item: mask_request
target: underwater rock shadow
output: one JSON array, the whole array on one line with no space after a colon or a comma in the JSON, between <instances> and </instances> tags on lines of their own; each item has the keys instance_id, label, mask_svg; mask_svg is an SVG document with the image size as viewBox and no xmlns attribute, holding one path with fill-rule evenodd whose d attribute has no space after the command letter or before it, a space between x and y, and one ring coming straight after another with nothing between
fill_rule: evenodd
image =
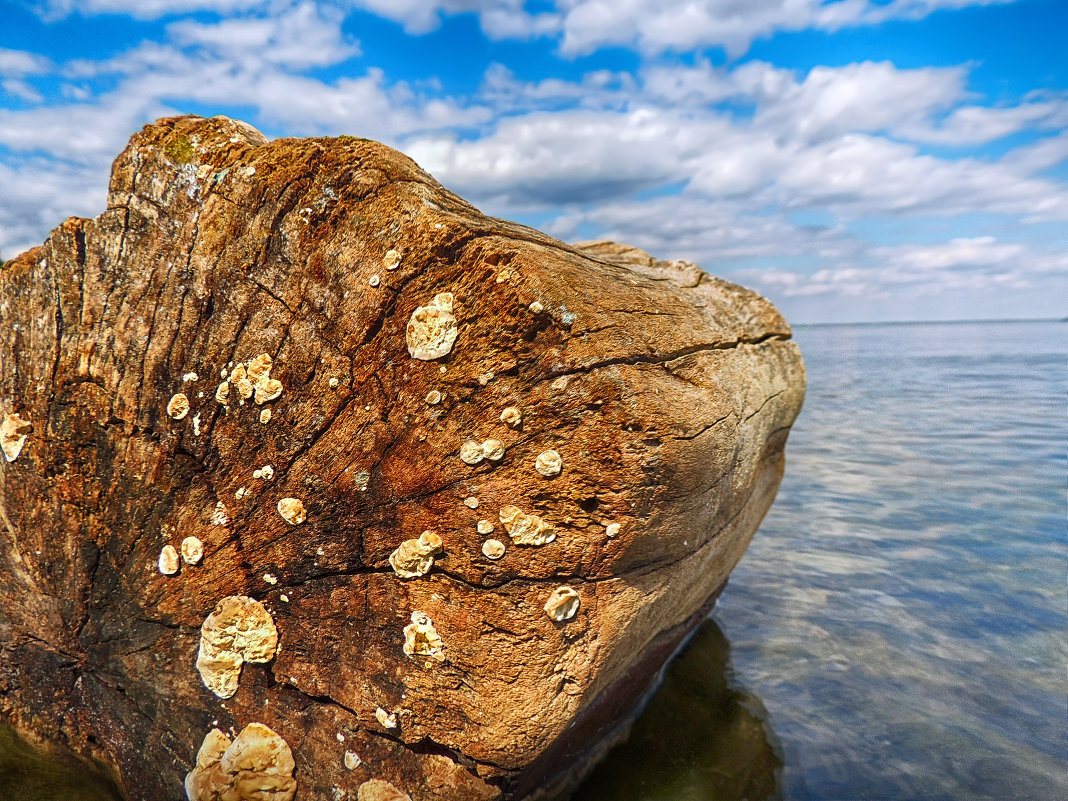
<instances>
[{"instance_id":1,"label":"underwater rock shadow","mask_svg":"<svg viewBox=\"0 0 1068 801\"><path fill-rule=\"evenodd\" d=\"M569 799L573 801L761 801L782 798L781 774L784 754L760 699L734 684L728 639L711 617L699 626L691 641L665 671L663 682L633 725L628 737L610 751Z\"/></svg>"}]
</instances>

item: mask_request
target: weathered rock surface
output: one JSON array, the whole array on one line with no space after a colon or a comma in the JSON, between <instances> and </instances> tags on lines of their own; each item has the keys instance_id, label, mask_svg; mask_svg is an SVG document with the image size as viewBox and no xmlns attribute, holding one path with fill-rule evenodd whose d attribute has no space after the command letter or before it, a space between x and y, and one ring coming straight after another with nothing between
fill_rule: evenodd
<instances>
[{"instance_id":1,"label":"weathered rock surface","mask_svg":"<svg viewBox=\"0 0 1068 801\"><path fill-rule=\"evenodd\" d=\"M243 123L187 117L160 121L137 134L114 165L107 210L94 220L71 219L0 272L0 409L15 458L0 460L0 715L110 766L131 799L179 799L206 735L261 724L291 748L297 799L359 798L393 790L415 799L470 801L530 795L585 755L625 712L721 588L773 499L783 468L783 446L803 396L803 367L786 323L762 297L695 269L606 242L572 248L528 228L483 216L400 154L374 142L349 138L269 141ZM196 668L202 623L230 595L261 601L278 631L274 659L243 664L234 696L224 700L206 686ZM424 574L401 578L390 555L425 531L441 538ZM198 538L203 557L167 576L159 571L161 550Z\"/></svg>"}]
</instances>

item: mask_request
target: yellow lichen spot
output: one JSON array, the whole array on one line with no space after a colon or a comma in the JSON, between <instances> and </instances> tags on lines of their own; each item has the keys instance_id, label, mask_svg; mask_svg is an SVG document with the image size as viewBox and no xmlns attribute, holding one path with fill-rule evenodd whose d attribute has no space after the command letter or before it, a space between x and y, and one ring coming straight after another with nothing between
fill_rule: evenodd
<instances>
[{"instance_id":1,"label":"yellow lichen spot","mask_svg":"<svg viewBox=\"0 0 1068 801\"><path fill-rule=\"evenodd\" d=\"M246 379L246 370L244 364L238 364L238 366L234 368L230 374L229 379L232 382L236 384L240 381Z\"/></svg>"},{"instance_id":2,"label":"yellow lichen spot","mask_svg":"<svg viewBox=\"0 0 1068 801\"><path fill-rule=\"evenodd\" d=\"M397 727L398 722L396 713L390 713L381 707L378 707L375 712L375 716L379 723L385 728L392 729Z\"/></svg>"},{"instance_id":3,"label":"yellow lichen spot","mask_svg":"<svg viewBox=\"0 0 1068 801\"><path fill-rule=\"evenodd\" d=\"M426 395L425 400L428 405L436 405L440 404L443 398L443 394L437 390L432 390Z\"/></svg>"},{"instance_id":4,"label":"yellow lichen spot","mask_svg":"<svg viewBox=\"0 0 1068 801\"><path fill-rule=\"evenodd\" d=\"M477 498L473 496L468 496L470 497L465 498L463 502L466 507L473 509L477 509L479 505L479 502Z\"/></svg>"},{"instance_id":5,"label":"yellow lichen spot","mask_svg":"<svg viewBox=\"0 0 1068 801\"><path fill-rule=\"evenodd\" d=\"M559 453L554 450L548 450L541 453L537 458L535 462L535 468L538 473L544 477L549 478L559 475L562 469L562 459Z\"/></svg>"},{"instance_id":6,"label":"yellow lichen spot","mask_svg":"<svg viewBox=\"0 0 1068 801\"><path fill-rule=\"evenodd\" d=\"M522 422L522 411L516 407L507 407L502 412L500 416L500 420L510 427L513 428L518 428Z\"/></svg>"},{"instance_id":7,"label":"yellow lichen spot","mask_svg":"<svg viewBox=\"0 0 1068 801\"><path fill-rule=\"evenodd\" d=\"M428 530L423 532L419 538L406 540L389 556L389 562L395 573L400 577L405 579L419 577L430 571L434 562L434 556L442 551L442 540L435 532Z\"/></svg>"},{"instance_id":8,"label":"yellow lichen spot","mask_svg":"<svg viewBox=\"0 0 1068 801\"><path fill-rule=\"evenodd\" d=\"M451 293L442 293L437 295L429 305L417 307L411 316L406 328L406 341L410 355L414 358L427 361L440 358L450 353L458 334L457 322L452 313L453 299Z\"/></svg>"},{"instance_id":9,"label":"yellow lichen spot","mask_svg":"<svg viewBox=\"0 0 1068 801\"><path fill-rule=\"evenodd\" d=\"M354 770L362 764L361 758L354 752L350 751L346 751L344 754L343 761L344 765L347 770Z\"/></svg>"},{"instance_id":10,"label":"yellow lichen spot","mask_svg":"<svg viewBox=\"0 0 1068 801\"><path fill-rule=\"evenodd\" d=\"M269 377L273 365L273 361L269 354L263 353L249 362L246 374L249 380L257 384L261 379Z\"/></svg>"},{"instance_id":11,"label":"yellow lichen spot","mask_svg":"<svg viewBox=\"0 0 1068 801\"><path fill-rule=\"evenodd\" d=\"M400 264L401 260L401 256L399 252L391 249L386 252L383 259L383 263L386 269L390 271L396 270Z\"/></svg>"},{"instance_id":12,"label":"yellow lichen spot","mask_svg":"<svg viewBox=\"0 0 1068 801\"><path fill-rule=\"evenodd\" d=\"M331 377L328 382L330 389L336 389L339 384L339 379L335 377Z\"/></svg>"},{"instance_id":13,"label":"yellow lichen spot","mask_svg":"<svg viewBox=\"0 0 1068 801\"><path fill-rule=\"evenodd\" d=\"M265 480L269 481L273 479L275 472L273 468L269 463L260 468L257 468L253 473L253 478Z\"/></svg>"},{"instance_id":14,"label":"yellow lichen spot","mask_svg":"<svg viewBox=\"0 0 1068 801\"><path fill-rule=\"evenodd\" d=\"M265 725L251 722L231 741L220 729L213 729L205 738L198 753L193 769L186 775L184 784L188 801L292 801L297 790L297 783L293 776L295 765L291 749L282 737Z\"/></svg>"},{"instance_id":15,"label":"yellow lichen spot","mask_svg":"<svg viewBox=\"0 0 1068 801\"><path fill-rule=\"evenodd\" d=\"M504 506L499 513L499 518L513 542L518 545L538 546L551 542L555 539L555 532L554 528L537 515L527 515L516 506Z\"/></svg>"},{"instance_id":16,"label":"yellow lichen spot","mask_svg":"<svg viewBox=\"0 0 1068 801\"><path fill-rule=\"evenodd\" d=\"M610 538L616 537L619 533L621 529L621 524L617 523L612 523L606 526L606 536Z\"/></svg>"},{"instance_id":17,"label":"yellow lichen spot","mask_svg":"<svg viewBox=\"0 0 1068 801\"><path fill-rule=\"evenodd\" d=\"M269 423L272 417L271 409L267 408L262 410L259 416L259 420L261 424L265 424Z\"/></svg>"},{"instance_id":18,"label":"yellow lichen spot","mask_svg":"<svg viewBox=\"0 0 1068 801\"><path fill-rule=\"evenodd\" d=\"M250 491L245 487L240 487L235 493L235 498L238 500L242 500L250 494Z\"/></svg>"},{"instance_id":19,"label":"yellow lichen spot","mask_svg":"<svg viewBox=\"0 0 1068 801\"><path fill-rule=\"evenodd\" d=\"M218 386L215 394L215 398L217 402L223 405L226 405L229 397L230 384L226 381L222 381Z\"/></svg>"},{"instance_id":20,"label":"yellow lichen spot","mask_svg":"<svg viewBox=\"0 0 1068 801\"><path fill-rule=\"evenodd\" d=\"M412 613L411 618L412 622L404 628L405 641L403 647L403 652L408 656L428 657L438 661L444 661L443 642L433 625L428 615L418 610Z\"/></svg>"},{"instance_id":21,"label":"yellow lichen spot","mask_svg":"<svg viewBox=\"0 0 1068 801\"><path fill-rule=\"evenodd\" d=\"M235 382L241 399L246 400L250 398L254 394L255 388L253 382L247 378L244 377Z\"/></svg>"},{"instance_id":22,"label":"yellow lichen spot","mask_svg":"<svg viewBox=\"0 0 1068 801\"><path fill-rule=\"evenodd\" d=\"M484 519L477 521L476 528L479 533L485 535L493 532L495 527L491 521Z\"/></svg>"},{"instance_id":23,"label":"yellow lichen spot","mask_svg":"<svg viewBox=\"0 0 1068 801\"><path fill-rule=\"evenodd\" d=\"M277 577L270 573L265 573L262 577L264 581L272 586L276 584L278 580Z\"/></svg>"},{"instance_id":24,"label":"yellow lichen spot","mask_svg":"<svg viewBox=\"0 0 1068 801\"><path fill-rule=\"evenodd\" d=\"M485 458L494 461L499 461L505 454L505 448L504 443L496 439L487 439L482 443L481 448Z\"/></svg>"},{"instance_id":25,"label":"yellow lichen spot","mask_svg":"<svg viewBox=\"0 0 1068 801\"><path fill-rule=\"evenodd\" d=\"M177 573L180 567L178 552L173 546L168 544L162 548L158 558L158 569L161 574L166 575L173 575Z\"/></svg>"},{"instance_id":26,"label":"yellow lichen spot","mask_svg":"<svg viewBox=\"0 0 1068 801\"><path fill-rule=\"evenodd\" d=\"M541 313L544 309L543 305L539 301L534 301L528 307L529 311L535 314Z\"/></svg>"},{"instance_id":27,"label":"yellow lichen spot","mask_svg":"<svg viewBox=\"0 0 1068 801\"><path fill-rule=\"evenodd\" d=\"M288 497L279 500L276 507L278 512L286 522L292 525L298 525L302 523L306 520L306 511L302 502L296 498Z\"/></svg>"},{"instance_id":28,"label":"yellow lichen spot","mask_svg":"<svg viewBox=\"0 0 1068 801\"><path fill-rule=\"evenodd\" d=\"M188 565L194 565L200 562L203 557L203 545L200 539L194 536L188 536L181 541L180 549L182 558Z\"/></svg>"},{"instance_id":29,"label":"yellow lichen spot","mask_svg":"<svg viewBox=\"0 0 1068 801\"><path fill-rule=\"evenodd\" d=\"M504 544L498 540L494 539L488 539L483 543L482 552L484 556L492 560L496 560L503 557L506 549Z\"/></svg>"},{"instance_id":30,"label":"yellow lichen spot","mask_svg":"<svg viewBox=\"0 0 1068 801\"><path fill-rule=\"evenodd\" d=\"M461 460L467 464L473 466L482 462L485 457L482 445L470 439L461 446L459 454Z\"/></svg>"},{"instance_id":31,"label":"yellow lichen spot","mask_svg":"<svg viewBox=\"0 0 1068 801\"><path fill-rule=\"evenodd\" d=\"M372 288L376 288L380 285L381 279L378 274L373 274L369 280L369 284Z\"/></svg>"},{"instance_id":32,"label":"yellow lichen spot","mask_svg":"<svg viewBox=\"0 0 1068 801\"><path fill-rule=\"evenodd\" d=\"M362 783L357 790L357 801L411 801L411 797L397 788L392 784L386 781L378 779L372 779Z\"/></svg>"},{"instance_id":33,"label":"yellow lichen spot","mask_svg":"<svg viewBox=\"0 0 1068 801\"><path fill-rule=\"evenodd\" d=\"M187 396L183 393L177 393L171 397L166 408L167 414L172 418L176 420L181 420L185 418L188 413L190 408Z\"/></svg>"},{"instance_id":34,"label":"yellow lichen spot","mask_svg":"<svg viewBox=\"0 0 1068 801\"><path fill-rule=\"evenodd\" d=\"M554 590L543 608L550 619L557 622L561 622L571 619L578 612L580 601L578 593L570 587L562 586Z\"/></svg>"},{"instance_id":35,"label":"yellow lichen spot","mask_svg":"<svg viewBox=\"0 0 1068 801\"><path fill-rule=\"evenodd\" d=\"M229 523L229 521L227 509L224 503L221 500L217 502L212 514L211 521L212 525L225 526Z\"/></svg>"},{"instance_id":36,"label":"yellow lichen spot","mask_svg":"<svg viewBox=\"0 0 1068 801\"><path fill-rule=\"evenodd\" d=\"M201 416L198 411L192 418L193 430L194 436L200 436L200 426Z\"/></svg>"},{"instance_id":37,"label":"yellow lichen spot","mask_svg":"<svg viewBox=\"0 0 1068 801\"><path fill-rule=\"evenodd\" d=\"M256 382L255 389L255 403L260 405L273 400L280 396L283 390L283 384L278 380L267 377L263 377Z\"/></svg>"},{"instance_id":38,"label":"yellow lichen spot","mask_svg":"<svg viewBox=\"0 0 1068 801\"><path fill-rule=\"evenodd\" d=\"M246 596L227 596L220 601L201 626L201 639L196 665L205 686L220 698L231 698L236 692L243 662L261 663L270 661L276 654L278 643L277 630L271 617L262 603Z\"/></svg>"},{"instance_id":39,"label":"yellow lichen spot","mask_svg":"<svg viewBox=\"0 0 1068 801\"><path fill-rule=\"evenodd\" d=\"M0 443L7 462L13 462L19 456L32 427L28 421L24 420L17 414L10 413L5 415L4 421L0 426Z\"/></svg>"}]
</instances>

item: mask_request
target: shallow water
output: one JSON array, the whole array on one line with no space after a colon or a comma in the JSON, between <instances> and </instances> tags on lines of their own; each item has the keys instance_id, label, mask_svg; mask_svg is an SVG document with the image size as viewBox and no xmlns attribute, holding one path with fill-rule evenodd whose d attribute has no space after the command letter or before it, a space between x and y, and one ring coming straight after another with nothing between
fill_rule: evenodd
<instances>
[{"instance_id":1,"label":"shallow water","mask_svg":"<svg viewBox=\"0 0 1068 801\"><path fill-rule=\"evenodd\" d=\"M777 798L819 801L951 801L1068 799L1066 764L1068 633L1065 517L1066 441L1065 428L1068 325L1057 323L800 327L795 333L805 356L810 383L805 408L789 439L787 472L777 500L708 622L673 666L626 743L618 747L574 797L574 801L730 801ZM105 797L62 789L1 796L19 801L94 801ZM13 764L0 735L0 788Z\"/></svg>"},{"instance_id":2,"label":"shallow water","mask_svg":"<svg viewBox=\"0 0 1068 801\"><path fill-rule=\"evenodd\" d=\"M810 384L804 410L789 439L787 473L775 503L713 613L730 644L734 689L762 700L768 736L781 743L785 764L772 797L820 801L1024 799L1068 799L1066 698L1068 655L1065 512L1066 448L1065 426L1068 325L1060 323L969 324L803 327L794 332L805 356ZM731 800L749 796L672 791L665 787L627 794L627 801ZM700 759L679 769L681 774L701 769ZM574 801L597 798L585 788Z\"/></svg>"}]
</instances>

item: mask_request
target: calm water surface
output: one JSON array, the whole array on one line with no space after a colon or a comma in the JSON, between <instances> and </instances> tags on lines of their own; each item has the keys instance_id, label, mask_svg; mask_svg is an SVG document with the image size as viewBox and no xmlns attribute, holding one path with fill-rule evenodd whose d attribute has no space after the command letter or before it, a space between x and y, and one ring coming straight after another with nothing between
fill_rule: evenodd
<instances>
[{"instance_id":1,"label":"calm water surface","mask_svg":"<svg viewBox=\"0 0 1068 801\"><path fill-rule=\"evenodd\" d=\"M671 670L626 743L617 748L577 794L574 801L731 801L776 798L822 801L907 801L1036 800L1068 798L1066 761L1068 633L1065 513L1067 325L1056 323L801 327L795 333L805 356L810 383L805 408L789 439L787 473L777 500L713 614ZM17 795L8 783L8 797L45 801L98 798L71 791ZM0 737L0 785L13 772Z\"/></svg>"},{"instance_id":2,"label":"calm water surface","mask_svg":"<svg viewBox=\"0 0 1068 801\"><path fill-rule=\"evenodd\" d=\"M773 797L819 801L1067 799L1066 722L1068 635L1066 584L1066 364L1068 325L1056 323L981 324L801 327L794 332L805 356L810 384L804 410L789 438L786 476L775 504L715 609L714 618L725 635L734 669L726 668L739 707L762 703L765 735L781 749L784 764L770 795L720 792L699 775L709 762L696 748L677 766L676 783L616 794L618 801L686 801ZM600 798L588 783L575 799ZM629 769L615 761L607 770ZM707 647L699 637L691 648Z\"/></svg>"}]
</instances>

